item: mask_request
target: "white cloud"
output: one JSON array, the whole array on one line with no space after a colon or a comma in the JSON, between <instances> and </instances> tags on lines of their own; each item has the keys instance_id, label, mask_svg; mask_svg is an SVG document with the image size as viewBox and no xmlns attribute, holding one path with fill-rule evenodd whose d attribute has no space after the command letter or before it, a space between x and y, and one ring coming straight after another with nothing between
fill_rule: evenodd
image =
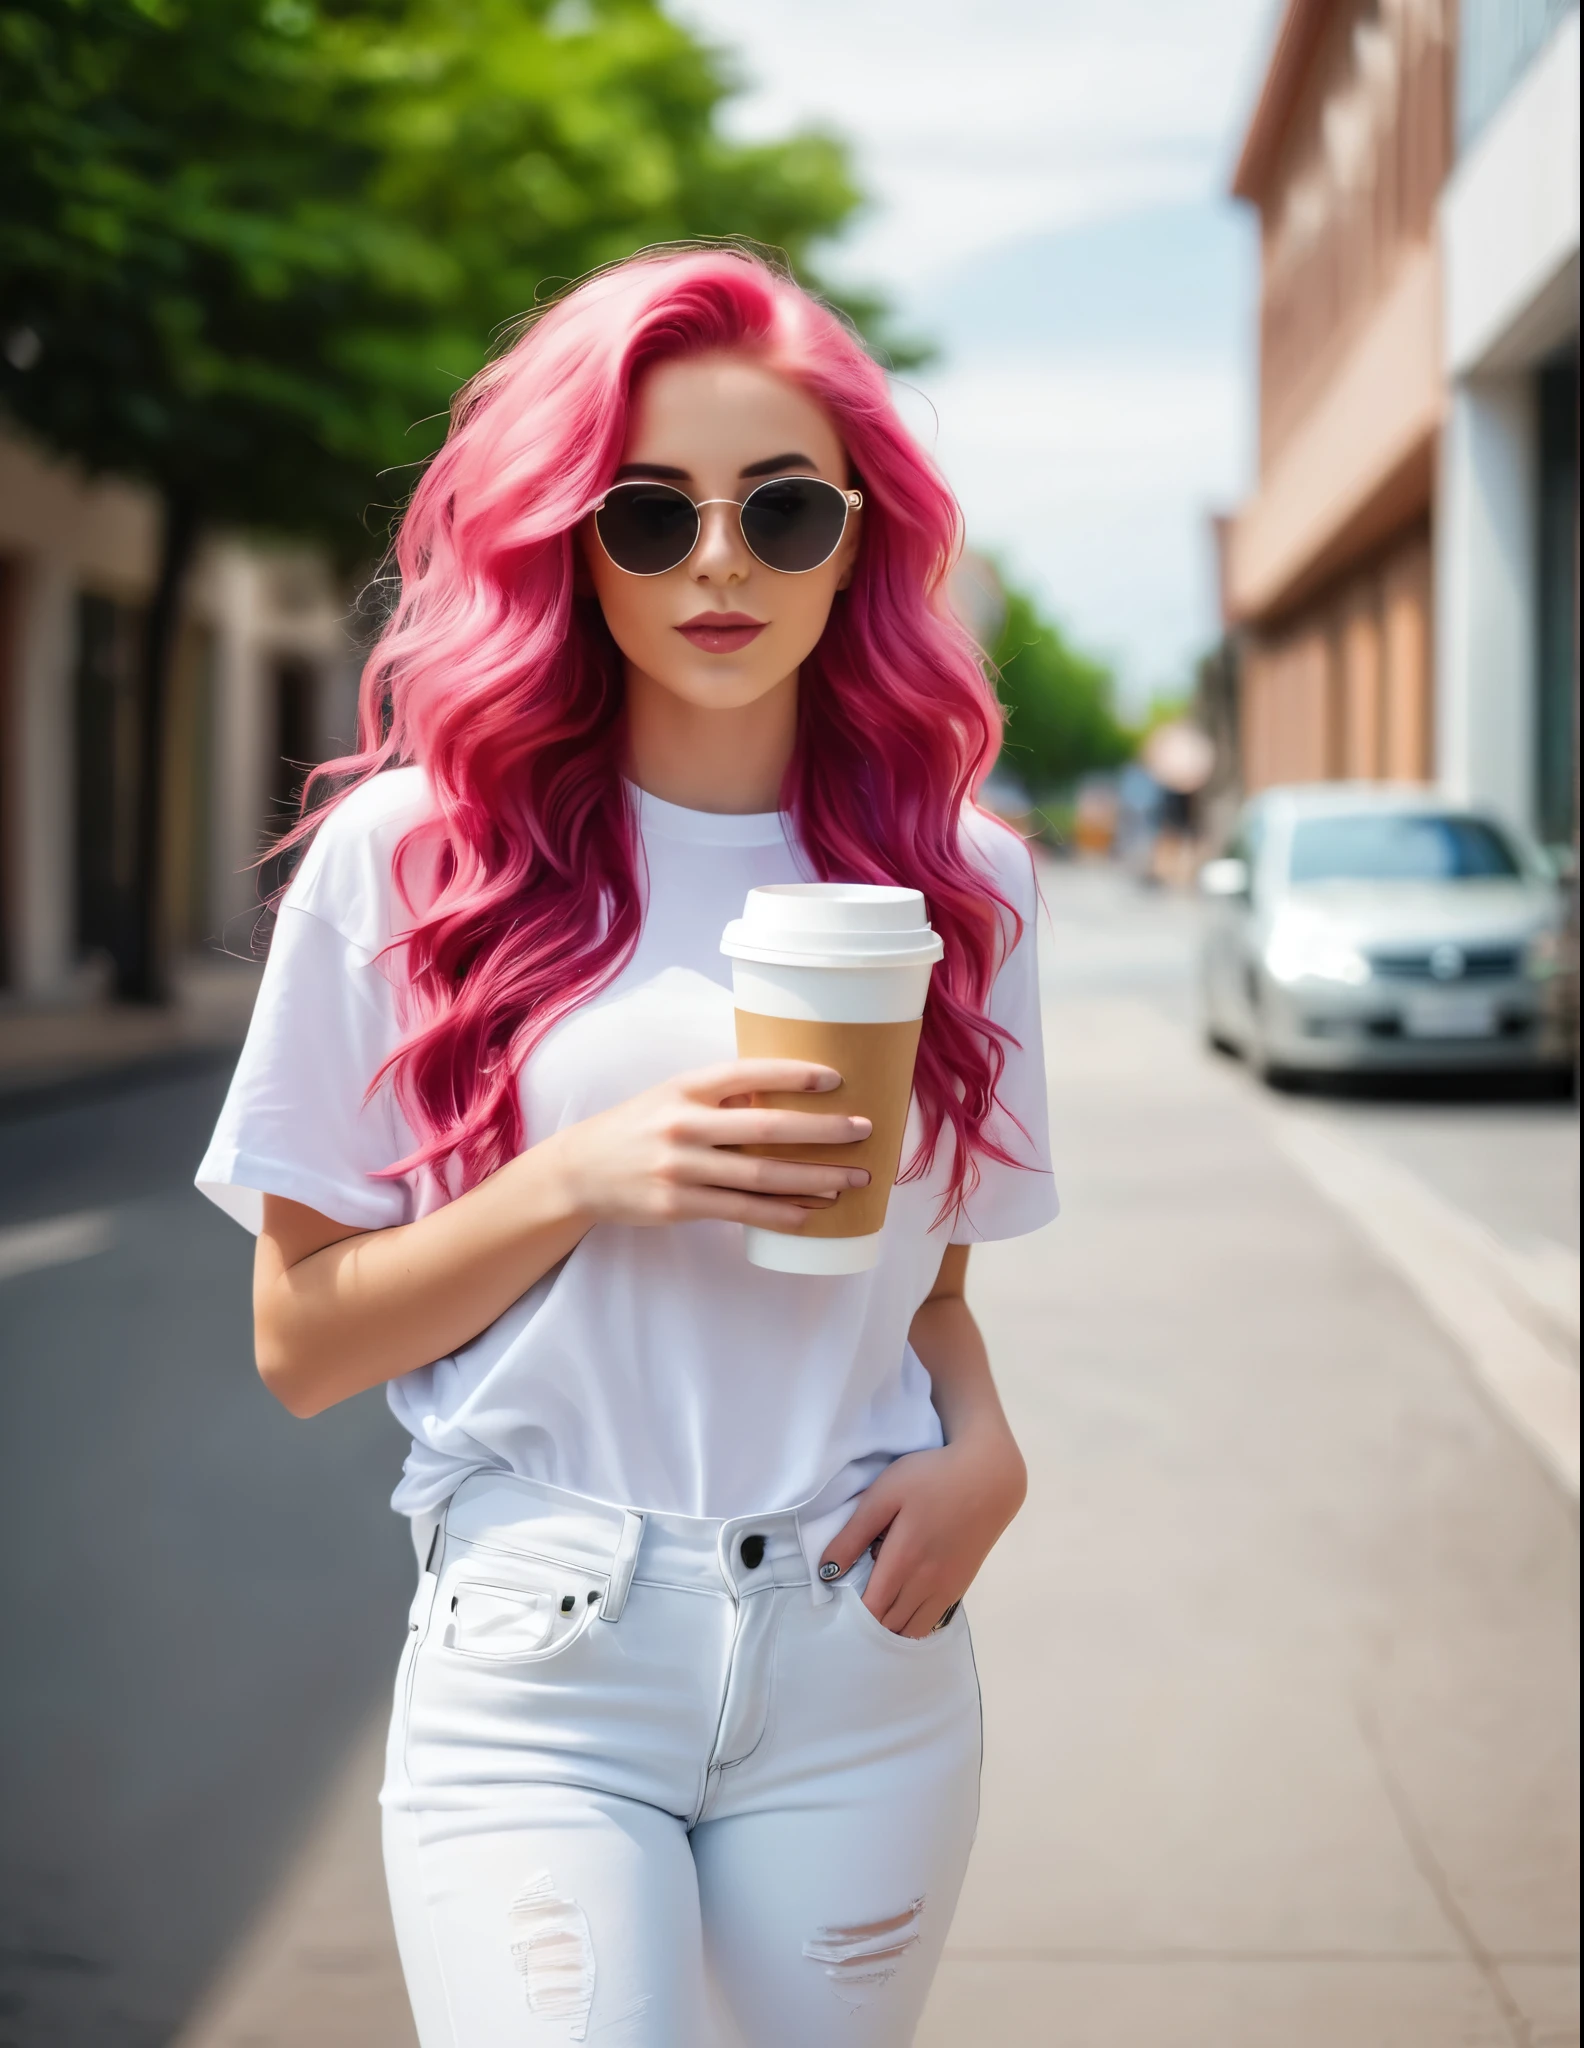
<instances>
[{"instance_id":1,"label":"white cloud","mask_svg":"<svg viewBox=\"0 0 1584 2048\"><path fill-rule=\"evenodd\" d=\"M1236 488L1243 392L1219 365L1174 365L1145 355L1129 361L1004 356L899 381L899 403L920 437L937 442L940 459L960 465L985 457L999 468L1008 456L1048 478L1053 464L1067 485L1092 500L1132 500L1146 485L1164 489L1202 480Z\"/></svg>"},{"instance_id":2,"label":"white cloud","mask_svg":"<svg viewBox=\"0 0 1584 2048\"><path fill-rule=\"evenodd\" d=\"M1270 0L1196 0L953 0L672 0L677 16L732 51L750 90L728 110L728 123L738 134L767 137L811 121L849 137L876 210L852 237L842 268L896 285L911 282L985 244L1139 206L1204 196L1224 174L1233 126L1247 99Z\"/></svg>"},{"instance_id":3,"label":"white cloud","mask_svg":"<svg viewBox=\"0 0 1584 2048\"><path fill-rule=\"evenodd\" d=\"M911 380L897 390L902 411L953 481L975 543L1001 557L1018 577L1037 587L1079 641L1116 659L1129 702L1182 683L1189 658L1208 637L1209 511L1230 504L1240 489L1246 461L1246 395L1236 366L1133 358L1097 360L1027 356L971 362Z\"/></svg>"},{"instance_id":4,"label":"white cloud","mask_svg":"<svg viewBox=\"0 0 1584 2048\"><path fill-rule=\"evenodd\" d=\"M669 0L675 15L730 51L748 89L726 113L732 133L766 138L812 122L847 138L872 206L826 262L831 275L887 288L906 325L951 336L952 354L913 381L933 402L941 422L903 395L962 499L974 543L993 549L1041 593L1081 640L1112 655L1130 701L1184 679L1192 657L1216 631L1207 517L1242 494L1250 460L1251 372L1237 304L1224 324L1205 314L1204 293L1244 297L1247 259L1200 266L1191 250L1177 270L1121 229L1125 215L1199 205L1205 226L1224 185L1269 38L1273 0L871 0ZM1128 313L1139 294L1111 294L1138 332L1104 354L1077 352L1041 299L1011 290L1017 264L1049 279L1052 232L1118 220L1116 243L1088 247L1086 276L1099 294L1129 266L1152 277L1168 317ZM998 334L994 307L1002 292L1021 306L1018 332Z\"/></svg>"}]
</instances>

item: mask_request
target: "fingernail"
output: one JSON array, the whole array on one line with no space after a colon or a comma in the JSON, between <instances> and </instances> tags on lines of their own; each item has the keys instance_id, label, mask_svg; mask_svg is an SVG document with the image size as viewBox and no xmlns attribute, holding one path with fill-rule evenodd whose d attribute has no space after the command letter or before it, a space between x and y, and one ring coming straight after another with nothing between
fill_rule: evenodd
<instances>
[{"instance_id":1,"label":"fingernail","mask_svg":"<svg viewBox=\"0 0 1584 2048\"><path fill-rule=\"evenodd\" d=\"M828 1092L840 1087L842 1078L840 1075L831 1070L824 1070L811 1078L808 1085L810 1090L816 1092Z\"/></svg>"},{"instance_id":2,"label":"fingernail","mask_svg":"<svg viewBox=\"0 0 1584 2048\"><path fill-rule=\"evenodd\" d=\"M870 1175L866 1170L856 1169L850 1171L848 1177L849 1185L855 1188L866 1186L870 1180Z\"/></svg>"},{"instance_id":3,"label":"fingernail","mask_svg":"<svg viewBox=\"0 0 1584 2048\"><path fill-rule=\"evenodd\" d=\"M832 1581L841 1575L842 1567L834 1560L822 1563L819 1569L819 1575L822 1580Z\"/></svg>"},{"instance_id":4,"label":"fingernail","mask_svg":"<svg viewBox=\"0 0 1584 2048\"><path fill-rule=\"evenodd\" d=\"M848 1120L850 1126L859 1137L866 1137L871 1134L873 1126L869 1119L862 1117L853 1117Z\"/></svg>"}]
</instances>

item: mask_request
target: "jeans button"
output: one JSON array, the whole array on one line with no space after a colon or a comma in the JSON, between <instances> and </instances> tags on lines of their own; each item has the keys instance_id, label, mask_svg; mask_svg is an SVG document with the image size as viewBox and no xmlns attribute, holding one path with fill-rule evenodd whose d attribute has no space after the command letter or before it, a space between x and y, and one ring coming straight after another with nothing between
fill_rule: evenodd
<instances>
[{"instance_id":1,"label":"jeans button","mask_svg":"<svg viewBox=\"0 0 1584 2048\"><path fill-rule=\"evenodd\" d=\"M757 1570L764 1560L766 1545L764 1535L754 1533L743 1538L740 1548L740 1556L745 1567L750 1570Z\"/></svg>"}]
</instances>

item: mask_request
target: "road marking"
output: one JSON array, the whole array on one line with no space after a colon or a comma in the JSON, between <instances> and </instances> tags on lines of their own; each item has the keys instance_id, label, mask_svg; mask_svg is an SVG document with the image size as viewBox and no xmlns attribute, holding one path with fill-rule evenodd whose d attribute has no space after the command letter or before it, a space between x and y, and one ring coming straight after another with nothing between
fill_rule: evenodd
<instances>
[{"instance_id":1,"label":"road marking","mask_svg":"<svg viewBox=\"0 0 1584 2048\"><path fill-rule=\"evenodd\" d=\"M21 1224L0 1226L0 1282L46 1267L74 1262L106 1251L114 1241L115 1233L113 1213L106 1210L88 1210Z\"/></svg>"},{"instance_id":2,"label":"road marking","mask_svg":"<svg viewBox=\"0 0 1584 2048\"><path fill-rule=\"evenodd\" d=\"M1455 1340L1491 1399L1574 1497L1578 1496L1580 1471L1580 1382L1576 1350L1569 1356L1564 1319L1556 1315L1557 1259L1570 1256L1559 1249L1543 1261L1514 1251L1400 1165L1339 1135L1311 1114L1271 1107L1266 1112L1277 1141L1288 1158L1364 1235L1382 1258L1406 1279L1432 1317Z\"/></svg>"}]
</instances>

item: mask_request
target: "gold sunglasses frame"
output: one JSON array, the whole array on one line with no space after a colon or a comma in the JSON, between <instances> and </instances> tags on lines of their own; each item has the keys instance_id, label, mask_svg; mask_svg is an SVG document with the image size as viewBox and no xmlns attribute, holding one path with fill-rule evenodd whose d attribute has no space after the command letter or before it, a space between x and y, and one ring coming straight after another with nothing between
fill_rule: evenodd
<instances>
[{"instance_id":1,"label":"gold sunglasses frame","mask_svg":"<svg viewBox=\"0 0 1584 2048\"><path fill-rule=\"evenodd\" d=\"M702 511L712 505L730 504L737 507L739 532L743 544L754 560L773 573L791 575L812 573L830 560L840 547L852 514L863 507L864 499L861 490L838 487L821 478L797 477L770 477L759 484L741 500L720 497L695 502L678 486L663 479L653 479L648 487L670 490L693 506L697 524L694 540L678 561L661 570L636 572L614 559L599 529L598 516L608 501L608 495L592 508L591 519L602 551L618 572L648 580L685 566L703 538ZM753 548L742 525L742 511L760 491L791 481L816 483L841 495L845 504L844 520L828 553L819 561L799 570L783 570L764 560ZM631 484L643 486L646 479L630 479Z\"/></svg>"}]
</instances>

